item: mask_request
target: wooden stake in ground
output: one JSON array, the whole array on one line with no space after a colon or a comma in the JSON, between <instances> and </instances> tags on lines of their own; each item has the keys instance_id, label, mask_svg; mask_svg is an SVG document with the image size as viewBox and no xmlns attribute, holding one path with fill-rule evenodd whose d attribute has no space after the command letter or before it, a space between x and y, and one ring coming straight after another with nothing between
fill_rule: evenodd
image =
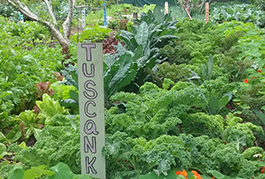
<instances>
[{"instance_id":1,"label":"wooden stake in ground","mask_svg":"<svg viewBox=\"0 0 265 179\"><path fill-rule=\"evenodd\" d=\"M168 14L168 2L166 0L165 5L165 14Z\"/></svg>"},{"instance_id":2,"label":"wooden stake in ground","mask_svg":"<svg viewBox=\"0 0 265 179\"><path fill-rule=\"evenodd\" d=\"M209 20L209 2L206 2L205 7L205 16L206 16L205 20L206 24Z\"/></svg>"}]
</instances>

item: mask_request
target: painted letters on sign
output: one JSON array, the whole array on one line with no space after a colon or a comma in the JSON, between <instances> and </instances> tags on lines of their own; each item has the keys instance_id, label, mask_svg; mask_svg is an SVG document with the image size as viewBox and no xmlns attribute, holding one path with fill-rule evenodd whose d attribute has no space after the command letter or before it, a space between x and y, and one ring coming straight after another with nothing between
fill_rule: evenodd
<instances>
[{"instance_id":1,"label":"painted letters on sign","mask_svg":"<svg viewBox=\"0 0 265 179\"><path fill-rule=\"evenodd\" d=\"M102 44L97 43L95 44L78 44L77 48L78 56L78 71L79 93L80 128L81 160L82 174L87 174L93 177L102 179L106 179L105 159L101 152L102 149L105 144L105 132L104 109L104 95L103 72L103 57Z\"/></svg>"}]
</instances>

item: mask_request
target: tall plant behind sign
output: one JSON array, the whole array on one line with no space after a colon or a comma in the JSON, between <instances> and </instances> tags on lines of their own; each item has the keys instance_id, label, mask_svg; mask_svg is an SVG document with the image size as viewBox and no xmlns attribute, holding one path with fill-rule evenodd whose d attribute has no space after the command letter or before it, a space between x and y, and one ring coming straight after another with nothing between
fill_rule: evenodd
<instances>
[{"instance_id":1,"label":"tall plant behind sign","mask_svg":"<svg viewBox=\"0 0 265 179\"><path fill-rule=\"evenodd\" d=\"M105 144L105 132L104 109L104 96L103 73L103 49L102 44L97 43L89 44L80 44L80 42L77 46L78 60L78 70L79 92L79 101L80 123L80 131L81 153L81 160L82 174L87 174L93 177L102 179L106 179L105 159L101 152L102 149Z\"/></svg>"}]
</instances>

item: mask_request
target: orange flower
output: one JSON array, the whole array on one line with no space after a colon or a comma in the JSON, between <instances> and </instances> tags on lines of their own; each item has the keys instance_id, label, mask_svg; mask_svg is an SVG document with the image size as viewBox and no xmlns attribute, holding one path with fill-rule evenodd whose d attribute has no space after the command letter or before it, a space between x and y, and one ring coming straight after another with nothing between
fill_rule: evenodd
<instances>
[{"instance_id":1,"label":"orange flower","mask_svg":"<svg viewBox=\"0 0 265 179\"><path fill-rule=\"evenodd\" d=\"M204 179L202 178L201 178L200 174L196 171L194 170L190 171L194 174L195 178L196 179Z\"/></svg>"},{"instance_id":2,"label":"orange flower","mask_svg":"<svg viewBox=\"0 0 265 179\"><path fill-rule=\"evenodd\" d=\"M181 175L185 177L185 179L189 179L187 177L187 173L184 169L181 173L181 171L176 171L176 173L175 171L176 175Z\"/></svg>"},{"instance_id":3,"label":"orange flower","mask_svg":"<svg viewBox=\"0 0 265 179\"><path fill-rule=\"evenodd\" d=\"M260 32L259 30L258 33Z\"/></svg>"},{"instance_id":4,"label":"orange flower","mask_svg":"<svg viewBox=\"0 0 265 179\"><path fill-rule=\"evenodd\" d=\"M251 77L251 79L254 79L254 77Z\"/></svg>"},{"instance_id":5,"label":"orange flower","mask_svg":"<svg viewBox=\"0 0 265 179\"><path fill-rule=\"evenodd\" d=\"M262 173L264 173L265 169L265 167L264 167L259 171Z\"/></svg>"},{"instance_id":6,"label":"orange flower","mask_svg":"<svg viewBox=\"0 0 265 179\"><path fill-rule=\"evenodd\" d=\"M182 172L180 171L176 171L175 174L177 175L181 175Z\"/></svg>"},{"instance_id":7,"label":"orange flower","mask_svg":"<svg viewBox=\"0 0 265 179\"><path fill-rule=\"evenodd\" d=\"M246 79L245 78L244 83L248 83L248 79Z\"/></svg>"},{"instance_id":8,"label":"orange flower","mask_svg":"<svg viewBox=\"0 0 265 179\"><path fill-rule=\"evenodd\" d=\"M211 179L215 179L215 177L211 177Z\"/></svg>"},{"instance_id":9,"label":"orange flower","mask_svg":"<svg viewBox=\"0 0 265 179\"><path fill-rule=\"evenodd\" d=\"M256 71L259 73L261 73L261 70Z\"/></svg>"}]
</instances>

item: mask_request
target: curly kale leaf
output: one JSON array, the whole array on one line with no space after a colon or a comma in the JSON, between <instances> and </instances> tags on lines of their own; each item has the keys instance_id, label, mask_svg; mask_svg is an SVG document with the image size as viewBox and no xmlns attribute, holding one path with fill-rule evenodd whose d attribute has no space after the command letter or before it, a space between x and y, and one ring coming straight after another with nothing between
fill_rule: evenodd
<instances>
[{"instance_id":1,"label":"curly kale leaf","mask_svg":"<svg viewBox=\"0 0 265 179\"><path fill-rule=\"evenodd\" d=\"M145 161L146 161L147 159L148 163L153 163L153 165L158 165L157 169L161 172L169 171L167 170L171 169L171 166L180 166L185 167L187 168L191 166L191 159L190 155L185 149L183 145L183 141L179 138L180 137L174 136L163 135L158 138L150 141L144 147L145 151L143 154L141 159Z\"/></svg>"},{"instance_id":2,"label":"curly kale leaf","mask_svg":"<svg viewBox=\"0 0 265 179\"><path fill-rule=\"evenodd\" d=\"M245 159L252 160L256 160L260 158L258 155L258 157L254 157L254 155L258 154L262 154L261 155L265 152L264 151L261 147L256 146L252 146L254 147L251 147L245 150L242 155L243 155Z\"/></svg>"},{"instance_id":3,"label":"curly kale leaf","mask_svg":"<svg viewBox=\"0 0 265 179\"><path fill-rule=\"evenodd\" d=\"M105 115L106 123L106 131L113 133L117 131L127 132L126 133L133 137L143 137L149 139L153 139L161 135L169 133L171 131L178 131L177 125L181 123L181 121L176 115L177 114L172 114L172 110L171 104L174 99L176 95L176 91L168 91L160 89L155 85L151 83L145 83L140 89L141 94L137 95L131 93L127 93L121 92L114 95L111 99L118 102L117 108L116 109L117 113L111 113L107 110ZM125 108L124 112L119 113L117 109L119 105L123 105ZM111 108L112 111L115 111L114 108ZM171 112L168 111L171 110Z\"/></svg>"},{"instance_id":4,"label":"curly kale leaf","mask_svg":"<svg viewBox=\"0 0 265 179\"><path fill-rule=\"evenodd\" d=\"M206 91L195 86L189 86L185 88L184 89L177 92L177 95L175 99L176 103L179 104L187 105L192 107L193 106L203 108L205 108L207 104L207 101L204 95L205 92Z\"/></svg>"},{"instance_id":5,"label":"curly kale leaf","mask_svg":"<svg viewBox=\"0 0 265 179\"><path fill-rule=\"evenodd\" d=\"M223 129L223 125L224 121L222 116L218 115L213 116L212 114L211 116L201 112L199 113L189 114L184 117L186 118L181 118L182 122L182 131L187 134L191 134L195 136L206 135L213 137L219 137L222 133Z\"/></svg>"},{"instance_id":6,"label":"curly kale leaf","mask_svg":"<svg viewBox=\"0 0 265 179\"><path fill-rule=\"evenodd\" d=\"M234 125L230 126L227 127L226 130L227 131L225 136L227 141L230 142L239 150L242 149L240 148L244 146L251 147L256 139L256 138L253 132L254 131L259 134L263 134L264 132L262 128L262 127L254 125L254 124L247 122L249 123L238 123Z\"/></svg>"},{"instance_id":7,"label":"curly kale leaf","mask_svg":"<svg viewBox=\"0 0 265 179\"><path fill-rule=\"evenodd\" d=\"M19 161L23 163L25 169L42 165L52 166L55 165L59 162L63 162L67 164L71 169L75 173L80 173L80 144L79 127L79 123L78 119L74 118L73 119L69 118L62 118L65 120L72 120L64 126L45 126L42 130L40 134L40 138L33 147L22 148L16 144L9 145L9 150L16 153L14 159ZM59 117L57 115L57 120Z\"/></svg>"},{"instance_id":8,"label":"curly kale leaf","mask_svg":"<svg viewBox=\"0 0 265 179\"><path fill-rule=\"evenodd\" d=\"M166 172L172 168L172 166L176 166L191 167L191 162L190 164L191 159L189 153L184 149L183 143L181 139L175 136L162 135L156 139L147 142L146 139L140 137L140 138L133 139L127 136L125 133L118 132L113 135L108 135L106 139L107 143L103 150L103 154L107 157L109 162L113 162L111 166L107 166L111 168L114 165L117 171L128 170L132 167L142 173L146 173L153 169L156 169L160 172Z\"/></svg>"}]
</instances>

